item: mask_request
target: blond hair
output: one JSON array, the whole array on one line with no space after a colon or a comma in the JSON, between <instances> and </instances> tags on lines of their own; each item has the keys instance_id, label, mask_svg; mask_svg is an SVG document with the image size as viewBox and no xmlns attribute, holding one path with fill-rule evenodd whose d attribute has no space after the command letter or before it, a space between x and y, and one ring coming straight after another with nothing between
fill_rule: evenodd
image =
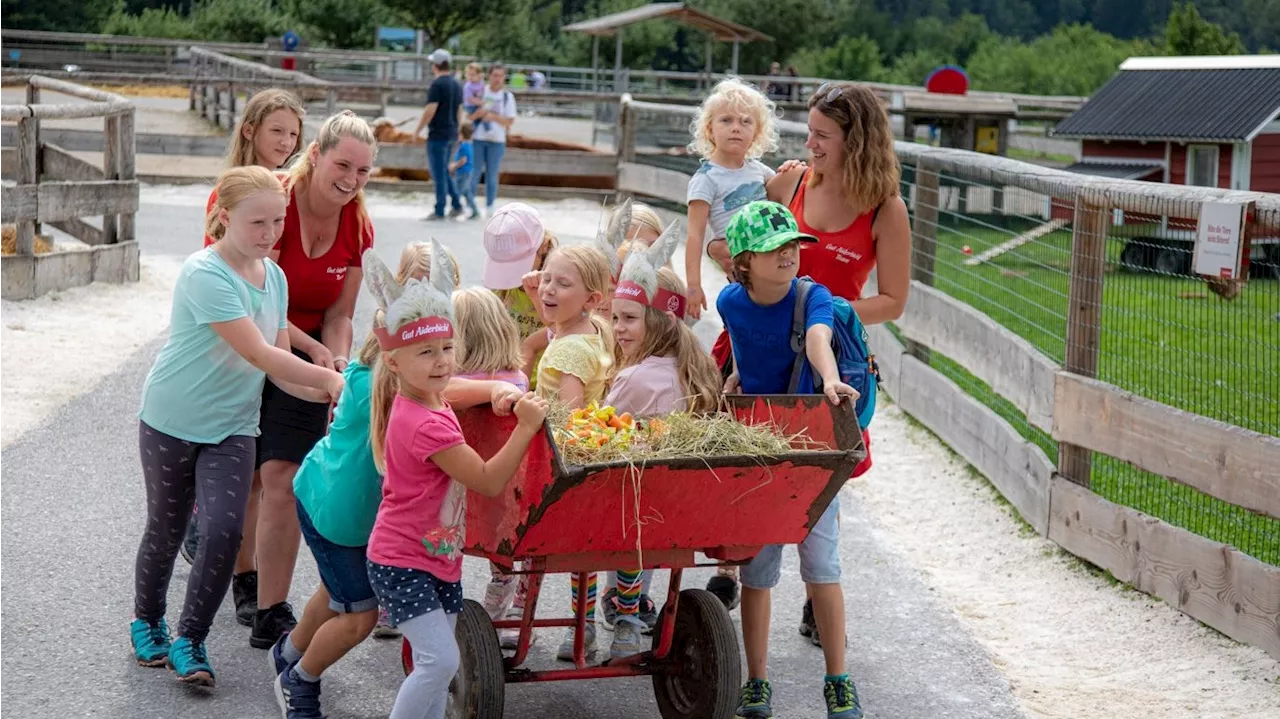
<instances>
[{"instance_id":1,"label":"blond hair","mask_svg":"<svg viewBox=\"0 0 1280 719\"><path fill-rule=\"evenodd\" d=\"M585 289L590 293L599 293L601 303L608 302L612 280L610 264L603 252L592 245L584 245L557 246L548 256L548 261L553 257L564 257L579 275ZM612 351L613 342L611 325L609 321L592 311L593 307L589 305L585 308L593 325L604 341L606 348Z\"/></svg>"},{"instance_id":2,"label":"blond hair","mask_svg":"<svg viewBox=\"0 0 1280 719\"><path fill-rule=\"evenodd\" d=\"M216 198L206 217L205 234L216 241L221 240L225 234L226 228L218 216L222 210L232 211L242 201L259 192L270 192L286 197L285 190L280 181L270 170L256 165L226 169L218 178L214 192Z\"/></svg>"},{"instance_id":3,"label":"blond hair","mask_svg":"<svg viewBox=\"0 0 1280 719\"><path fill-rule=\"evenodd\" d=\"M367 122L350 110L345 110L328 118L319 129L316 139L312 141L305 152L298 155L290 167L286 183L287 188L291 191L299 187L305 188L309 182L314 166L310 156L313 148L320 155L326 154L335 148L342 139L349 137L365 144L372 148L375 163L378 146L376 137ZM363 190L360 190L353 201L356 205L357 215L362 225L369 222L369 217L366 209Z\"/></svg>"},{"instance_id":4,"label":"blond hair","mask_svg":"<svg viewBox=\"0 0 1280 719\"><path fill-rule=\"evenodd\" d=\"M633 203L631 210L631 225L628 229L628 233L642 229L648 229L660 236L665 229L661 219L654 209L647 205L640 203Z\"/></svg>"},{"instance_id":5,"label":"blond hair","mask_svg":"<svg viewBox=\"0 0 1280 719\"><path fill-rule=\"evenodd\" d=\"M651 356L676 358L677 372L687 411L700 414L714 411L719 405L721 383L720 374L713 359L703 350L692 330L682 321L657 308L645 306L643 317L645 332L644 340L635 355L630 358L623 357L620 350L615 349L615 368L619 370L639 363ZM662 267L657 272L658 286L662 289L685 296L688 290L673 269Z\"/></svg>"},{"instance_id":6,"label":"blond hair","mask_svg":"<svg viewBox=\"0 0 1280 719\"><path fill-rule=\"evenodd\" d=\"M402 251L398 270L394 280L401 285L405 285L411 277L420 279L429 277L432 257L430 243L418 241L409 243ZM453 268L453 279L455 286L460 285L460 276L459 265L456 257L449 249L441 247L450 260Z\"/></svg>"},{"instance_id":7,"label":"blond hair","mask_svg":"<svg viewBox=\"0 0 1280 719\"><path fill-rule=\"evenodd\" d=\"M521 369L523 365L519 328L497 295L486 288L476 287L455 291L453 295L455 318L455 353L457 357L457 372L467 374L502 372Z\"/></svg>"},{"instance_id":8,"label":"blond hair","mask_svg":"<svg viewBox=\"0 0 1280 719\"><path fill-rule=\"evenodd\" d=\"M245 104L243 113L234 130L226 161L228 167L239 167L257 164L253 143L253 139L267 117L279 110L289 110L297 116L299 133L294 147L290 153L290 158L298 153L303 143L302 130L306 111L300 100L290 91L272 88L257 93ZM245 128L251 128L250 137L245 137Z\"/></svg>"},{"instance_id":9,"label":"blond hair","mask_svg":"<svg viewBox=\"0 0 1280 719\"><path fill-rule=\"evenodd\" d=\"M468 73L474 71L483 77L485 73L482 64L478 62L469 62L465 68L465 72Z\"/></svg>"},{"instance_id":10,"label":"blond hair","mask_svg":"<svg viewBox=\"0 0 1280 719\"><path fill-rule=\"evenodd\" d=\"M899 195L900 166L894 147L894 138L886 108L877 95L868 86L851 83L839 83L827 86L810 98L808 106L839 125L844 135L843 143L844 155L840 178L843 193L860 215ZM810 172L808 187L817 187L824 178L816 172Z\"/></svg>"},{"instance_id":11,"label":"blond hair","mask_svg":"<svg viewBox=\"0 0 1280 719\"><path fill-rule=\"evenodd\" d=\"M693 138L687 150L704 158L710 158L716 148L713 140L712 127L716 114L725 109L741 111L751 116L757 129L745 155L749 159L756 159L767 153L776 151L779 145L779 132L775 122L776 104L756 88L735 77L731 77L717 84L710 95L703 102L697 115L689 127Z\"/></svg>"}]
</instances>

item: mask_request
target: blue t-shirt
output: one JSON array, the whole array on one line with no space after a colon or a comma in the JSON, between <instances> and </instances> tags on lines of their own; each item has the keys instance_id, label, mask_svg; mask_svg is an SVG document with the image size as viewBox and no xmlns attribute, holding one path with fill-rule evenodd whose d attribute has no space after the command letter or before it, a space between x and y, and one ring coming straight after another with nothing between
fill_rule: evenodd
<instances>
[{"instance_id":1,"label":"blue t-shirt","mask_svg":"<svg viewBox=\"0 0 1280 719\"><path fill-rule=\"evenodd\" d=\"M731 340L742 392L746 394L774 394L787 392L796 354L791 347L791 332L796 296L796 279L787 294L781 301L771 305L760 305L751 300L745 287L737 283L726 286L718 296L716 306ZM827 288L815 283L809 290L806 300L805 331L818 324L833 326L833 309L832 296Z\"/></svg>"},{"instance_id":2,"label":"blue t-shirt","mask_svg":"<svg viewBox=\"0 0 1280 719\"><path fill-rule=\"evenodd\" d=\"M356 547L367 545L377 514L382 494L382 478L375 467L370 440L372 369L356 360L344 370L345 387L335 409L333 422L327 434L318 441L304 459L294 479L294 492L319 534L337 545Z\"/></svg>"},{"instance_id":3,"label":"blue t-shirt","mask_svg":"<svg viewBox=\"0 0 1280 719\"><path fill-rule=\"evenodd\" d=\"M456 173L471 173L473 165L474 153L472 142L469 140L464 140L459 144L453 161L464 160L464 163L455 170Z\"/></svg>"},{"instance_id":4,"label":"blue t-shirt","mask_svg":"<svg viewBox=\"0 0 1280 719\"><path fill-rule=\"evenodd\" d=\"M154 429L180 439L203 444L216 444L233 435L257 436L261 398L265 374L242 357L213 330L210 325L250 317L267 342L274 345L279 331L287 328L288 287L284 273L274 262L265 259L265 282L262 290L252 285L227 264L212 248L206 248L190 256L185 262L174 290L168 340L157 356L145 382L139 418Z\"/></svg>"}]
</instances>

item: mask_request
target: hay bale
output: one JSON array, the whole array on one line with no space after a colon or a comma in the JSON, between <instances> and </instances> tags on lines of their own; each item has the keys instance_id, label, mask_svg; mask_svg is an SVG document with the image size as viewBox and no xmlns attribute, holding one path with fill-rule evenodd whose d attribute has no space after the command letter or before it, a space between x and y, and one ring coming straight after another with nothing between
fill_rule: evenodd
<instances>
[{"instance_id":1,"label":"hay bale","mask_svg":"<svg viewBox=\"0 0 1280 719\"><path fill-rule=\"evenodd\" d=\"M17 251L16 244L17 240L16 225L7 224L0 227L0 254L6 255L15 255ZM36 235L35 240L35 254L45 254L51 252L53 248L53 243L51 237L44 235Z\"/></svg>"}]
</instances>

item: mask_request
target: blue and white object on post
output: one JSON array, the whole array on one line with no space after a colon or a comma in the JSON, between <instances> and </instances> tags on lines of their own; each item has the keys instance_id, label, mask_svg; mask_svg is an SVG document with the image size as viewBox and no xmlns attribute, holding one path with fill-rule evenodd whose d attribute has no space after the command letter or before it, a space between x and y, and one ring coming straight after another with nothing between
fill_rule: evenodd
<instances>
[{"instance_id":1,"label":"blue and white object on post","mask_svg":"<svg viewBox=\"0 0 1280 719\"><path fill-rule=\"evenodd\" d=\"M285 51L292 52L296 50L299 46L301 38L296 32L289 30L291 31L286 31L282 37L282 46Z\"/></svg>"}]
</instances>

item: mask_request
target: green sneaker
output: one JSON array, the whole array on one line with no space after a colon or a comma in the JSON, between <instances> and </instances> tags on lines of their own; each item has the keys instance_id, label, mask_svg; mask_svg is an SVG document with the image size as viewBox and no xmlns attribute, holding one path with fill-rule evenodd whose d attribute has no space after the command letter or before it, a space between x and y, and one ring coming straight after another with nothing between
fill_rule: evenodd
<instances>
[{"instance_id":1,"label":"green sneaker","mask_svg":"<svg viewBox=\"0 0 1280 719\"><path fill-rule=\"evenodd\" d=\"M166 621L162 618L154 624L142 619L134 619L130 626L131 642L138 665L148 667L161 667L167 664L171 648L171 640Z\"/></svg>"},{"instance_id":2,"label":"green sneaker","mask_svg":"<svg viewBox=\"0 0 1280 719\"><path fill-rule=\"evenodd\" d=\"M207 653L203 642L195 643L189 637L181 636L173 642L169 655L169 663L181 682L198 686L214 687L215 682L214 673L208 659Z\"/></svg>"},{"instance_id":3,"label":"green sneaker","mask_svg":"<svg viewBox=\"0 0 1280 719\"><path fill-rule=\"evenodd\" d=\"M854 682L845 674L839 678L827 678L824 683L824 696L827 708L827 719L860 719L864 716Z\"/></svg>"},{"instance_id":4,"label":"green sneaker","mask_svg":"<svg viewBox=\"0 0 1280 719\"><path fill-rule=\"evenodd\" d=\"M733 719L771 719L773 716L771 708L771 685L767 679L751 679L741 688L740 702Z\"/></svg>"}]
</instances>

